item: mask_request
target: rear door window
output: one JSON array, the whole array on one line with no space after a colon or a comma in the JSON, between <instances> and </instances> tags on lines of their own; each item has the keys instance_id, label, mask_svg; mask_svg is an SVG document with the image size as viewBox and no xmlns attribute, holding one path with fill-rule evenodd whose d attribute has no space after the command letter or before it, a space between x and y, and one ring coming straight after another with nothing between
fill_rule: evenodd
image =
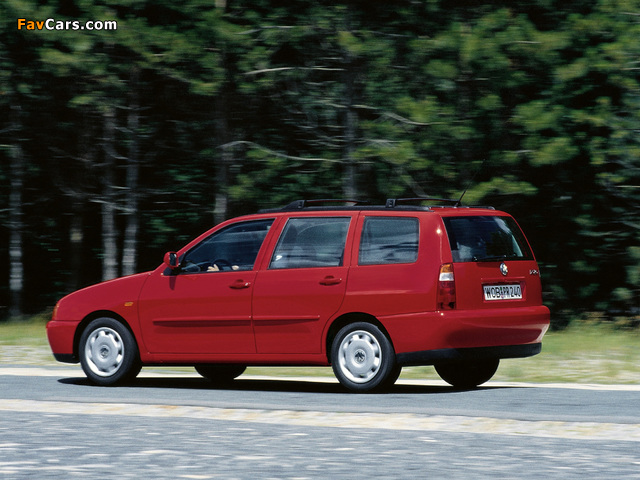
<instances>
[{"instance_id":1,"label":"rear door window","mask_svg":"<svg viewBox=\"0 0 640 480\"><path fill-rule=\"evenodd\" d=\"M517 260L532 260L533 256L524 236L516 223L511 217L493 216L464 216L462 217L447 217L443 218L447 232L454 262L468 262L499 261L508 259Z\"/></svg>"},{"instance_id":2,"label":"rear door window","mask_svg":"<svg viewBox=\"0 0 640 480\"><path fill-rule=\"evenodd\" d=\"M284 228L273 254L269 267L271 269L300 268L329 267L342 266L347 235L351 217L308 217L306 218L290 218Z\"/></svg>"},{"instance_id":3,"label":"rear door window","mask_svg":"<svg viewBox=\"0 0 640 480\"><path fill-rule=\"evenodd\" d=\"M416 262L418 255L419 223L417 218L367 217L364 222L359 251L359 265L371 265L411 263Z\"/></svg>"}]
</instances>

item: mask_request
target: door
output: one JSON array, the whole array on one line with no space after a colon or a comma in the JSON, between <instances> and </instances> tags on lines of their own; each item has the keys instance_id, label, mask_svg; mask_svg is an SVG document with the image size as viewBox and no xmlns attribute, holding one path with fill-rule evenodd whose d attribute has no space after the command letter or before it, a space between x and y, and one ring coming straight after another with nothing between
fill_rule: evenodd
<instances>
[{"instance_id":1,"label":"door","mask_svg":"<svg viewBox=\"0 0 640 480\"><path fill-rule=\"evenodd\" d=\"M253 308L254 326L258 353L279 354L321 353L322 349L322 333L327 321L338 311L343 301L346 289L348 269L345 254L350 248L346 249L351 217L328 217L313 216L290 218L285 225L266 269L260 271L255 281Z\"/></svg>"},{"instance_id":2,"label":"door","mask_svg":"<svg viewBox=\"0 0 640 480\"><path fill-rule=\"evenodd\" d=\"M274 219L263 219L232 224L213 233L181 256L180 267L175 273L155 272L144 285L139 301L139 312L145 344L150 353L171 354L237 354L255 353L255 343L251 320L251 298L256 276L254 264Z\"/></svg>"},{"instance_id":3,"label":"door","mask_svg":"<svg viewBox=\"0 0 640 480\"><path fill-rule=\"evenodd\" d=\"M434 251L432 238L434 229L420 228L419 218L408 212L386 214L379 212L369 214L365 212L360 218L356 242L359 248L353 260L349 280L349 291L345 300L345 310L368 313L376 317L423 312L433 309L435 302L435 278L439 267L438 256Z\"/></svg>"}]
</instances>

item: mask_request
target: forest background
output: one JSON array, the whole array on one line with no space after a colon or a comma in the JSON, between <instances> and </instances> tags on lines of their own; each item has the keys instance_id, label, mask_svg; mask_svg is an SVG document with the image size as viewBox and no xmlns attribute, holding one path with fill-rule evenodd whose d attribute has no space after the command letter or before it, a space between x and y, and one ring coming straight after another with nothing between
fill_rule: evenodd
<instances>
[{"instance_id":1,"label":"forest background","mask_svg":"<svg viewBox=\"0 0 640 480\"><path fill-rule=\"evenodd\" d=\"M421 0L324 2L305 0L4 0L0 5L0 258L5 258L0 281L0 320L50 309L61 295L91 283L157 267L166 250L176 250L198 234L226 218L304 198L362 198L382 203L386 197L414 196L459 197L466 188L464 204L490 204L517 217L538 257L553 325L561 328L571 319L598 318L637 328L640 316L640 0L538 0L499 2ZM56 30L19 28L19 18L27 21L117 21L116 30Z\"/></svg>"}]
</instances>

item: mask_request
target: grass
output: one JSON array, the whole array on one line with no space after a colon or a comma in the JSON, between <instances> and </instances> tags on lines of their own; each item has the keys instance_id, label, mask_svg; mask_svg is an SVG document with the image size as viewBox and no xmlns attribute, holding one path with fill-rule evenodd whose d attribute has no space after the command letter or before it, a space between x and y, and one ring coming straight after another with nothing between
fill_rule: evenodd
<instances>
[{"instance_id":1,"label":"grass","mask_svg":"<svg viewBox=\"0 0 640 480\"><path fill-rule=\"evenodd\" d=\"M576 324L560 332L550 332L543 338L543 352L537 356L527 359L504 360L495 378L505 380L539 382L568 382L606 384L640 384L640 331L619 329L609 324L590 324Z\"/></svg>"},{"instance_id":2,"label":"grass","mask_svg":"<svg viewBox=\"0 0 640 480\"><path fill-rule=\"evenodd\" d=\"M46 323L51 316L47 314L43 314L31 317L27 320L21 321L16 320L0 323L0 345L14 345L47 346L46 331L45 327Z\"/></svg>"},{"instance_id":3,"label":"grass","mask_svg":"<svg viewBox=\"0 0 640 480\"><path fill-rule=\"evenodd\" d=\"M494 378L498 381L550 383L636 384L640 384L640 331L619 329L609 324L580 322L562 331L549 333L544 337L542 353L531 358L503 360ZM24 321L15 321L0 323L0 364L58 366L52 356L46 338L45 325L48 315L44 314ZM257 375L288 376L332 376L331 367L251 367L246 373ZM430 380L439 378L432 367L406 367L401 378Z\"/></svg>"}]
</instances>

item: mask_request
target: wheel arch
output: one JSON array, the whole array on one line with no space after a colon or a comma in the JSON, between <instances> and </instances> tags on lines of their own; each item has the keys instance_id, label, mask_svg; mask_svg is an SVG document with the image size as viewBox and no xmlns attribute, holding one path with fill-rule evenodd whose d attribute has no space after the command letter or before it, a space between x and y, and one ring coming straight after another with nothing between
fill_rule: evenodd
<instances>
[{"instance_id":1,"label":"wheel arch","mask_svg":"<svg viewBox=\"0 0 640 480\"><path fill-rule=\"evenodd\" d=\"M391 344L392 348L395 350L392 339L383 324L373 315L361 312L351 312L337 317L331 324L327 332L325 340L325 355L326 353L328 363L331 364L331 351L333 340L340 330L347 325L358 322L365 322L376 326L387 338Z\"/></svg>"}]
</instances>

